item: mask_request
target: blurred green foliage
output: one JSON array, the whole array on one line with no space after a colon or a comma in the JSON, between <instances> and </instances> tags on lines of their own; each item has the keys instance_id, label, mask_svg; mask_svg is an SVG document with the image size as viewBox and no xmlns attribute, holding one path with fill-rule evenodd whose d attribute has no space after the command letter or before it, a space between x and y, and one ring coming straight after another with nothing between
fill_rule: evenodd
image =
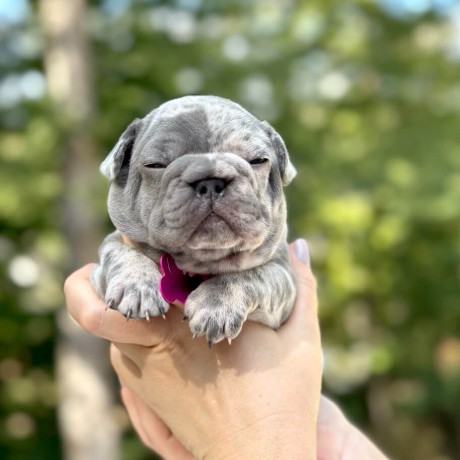
<instances>
[{"instance_id":1,"label":"blurred green foliage","mask_svg":"<svg viewBox=\"0 0 460 460\"><path fill-rule=\"evenodd\" d=\"M459 459L460 445L460 297L459 293L460 259L460 11L457 1L431 2L432 8L411 9L412 2L377 2L369 0L290 1L142 0L93 0L88 7L86 26L92 40L98 116L92 132L102 159L128 123L165 100L185 94L216 94L236 100L261 118L268 119L284 137L299 174L288 190L291 237L306 236L310 243L314 268L320 284L320 311L326 362L324 391L340 402L349 417L373 437L393 458L428 460ZM55 339L54 311L64 306L61 291L64 265L72 249L66 246L60 214L63 124L47 97L42 63L44 42L37 18L35 2L22 1L0 9L0 454L1 459L60 458L59 436L55 419L56 389L53 361ZM131 434L123 446L124 458L132 460L148 458L148 453ZM103 191L90 205L105 213Z\"/></svg>"}]
</instances>

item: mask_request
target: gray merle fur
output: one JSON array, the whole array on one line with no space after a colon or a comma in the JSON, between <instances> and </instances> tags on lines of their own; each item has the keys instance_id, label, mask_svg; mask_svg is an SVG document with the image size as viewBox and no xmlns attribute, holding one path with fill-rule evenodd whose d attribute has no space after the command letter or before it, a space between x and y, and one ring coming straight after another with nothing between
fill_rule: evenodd
<instances>
[{"instance_id":1,"label":"gray merle fur","mask_svg":"<svg viewBox=\"0 0 460 460\"><path fill-rule=\"evenodd\" d=\"M213 96L186 96L166 103L129 125L101 166L101 172L111 180L108 203L110 216L117 230L106 237L100 248L100 264L93 270L91 278L96 290L109 307L130 318L148 318L165 314L169 307L156 288L161 275L157 264L162 253L170 253L183 271L214 276L199 285L189 296L185 304L185 316L194 335L204 335L210 345L225 338L232 339L238 335L245 320L255 320L276 329L289 316L295 296L295 284L288 260L286 236L286 206L282 188L290 183L295 174L283 140L268 123L260 121L234 102ZM124 243L122 234L135 243L133 247ZM208 190L208 184L219 184L218 188ZM257 165L250 163L262 159Z\"/></svg>"}]
</instances>

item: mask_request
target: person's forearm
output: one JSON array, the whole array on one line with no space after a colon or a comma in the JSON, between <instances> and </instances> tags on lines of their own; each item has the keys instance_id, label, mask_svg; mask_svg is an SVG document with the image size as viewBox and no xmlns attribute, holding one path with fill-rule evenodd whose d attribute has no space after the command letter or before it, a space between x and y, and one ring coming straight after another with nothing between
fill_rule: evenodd
<instances>
[{"instance_id":1,"label":"person's forearm","mask_svg":"<svg viewBox=\"0 0 460 460\"><path fill-rule=\"evenodd\" d=\"M341 409L333 402L326 397L322 396L320 402L320 407L318 421L318 460L329 460L332 458L342 458L345 460L389 460L362 432L361 432L345 417Z\"/></svg>"}]
</instances>

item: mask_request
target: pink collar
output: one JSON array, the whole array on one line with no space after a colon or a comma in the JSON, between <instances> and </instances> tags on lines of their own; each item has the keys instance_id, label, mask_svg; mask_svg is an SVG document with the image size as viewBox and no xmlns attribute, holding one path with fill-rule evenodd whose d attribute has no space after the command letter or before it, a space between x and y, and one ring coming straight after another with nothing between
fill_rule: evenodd
<instances>
[{"instance_id":1,"label":"pink collar","mask_svg":"<svg viewBox=\"0 0 460 460\"><path fill-rule=\"evenodd\" d=\"M184 304L188 296L193 290L197 288L200 283L212 277L213 276L207 275L188 274L178 268L173 258L170 254L164 253L160 259L160 268L163 275L159 282L159 289L162 296L168 303L173 303L177 301Z\"/></svg>"}]
</instances>

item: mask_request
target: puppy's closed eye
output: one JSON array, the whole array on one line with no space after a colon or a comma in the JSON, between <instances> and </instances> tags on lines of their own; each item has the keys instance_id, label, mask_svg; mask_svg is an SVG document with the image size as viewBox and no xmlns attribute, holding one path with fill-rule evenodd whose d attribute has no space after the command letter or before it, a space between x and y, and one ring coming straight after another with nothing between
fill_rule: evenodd
<instances>
[{"instance_id":1,"label":"puppy's closed eye","mask_svg":"<svg viewBox=\"0 0 460 460\"><path fill-rule=\"evenodd\" d=\"M150 163L143 166L150 169L162 169L166 168L166 165L162 163L156 162L154 163Z\"/></svg>"},{"instance_id":2,"label":"puppy's closed eye","mask_svg":"<svg viewBox=\"0 0 460 460\"><path fill-rule=\"evenodd\" d=\"M268 162L268 158L262 157L260 158L255 158L249 161L250 164L253 165L257 165L261 164L266 163Z\"/></svg>"}]
</instances>

